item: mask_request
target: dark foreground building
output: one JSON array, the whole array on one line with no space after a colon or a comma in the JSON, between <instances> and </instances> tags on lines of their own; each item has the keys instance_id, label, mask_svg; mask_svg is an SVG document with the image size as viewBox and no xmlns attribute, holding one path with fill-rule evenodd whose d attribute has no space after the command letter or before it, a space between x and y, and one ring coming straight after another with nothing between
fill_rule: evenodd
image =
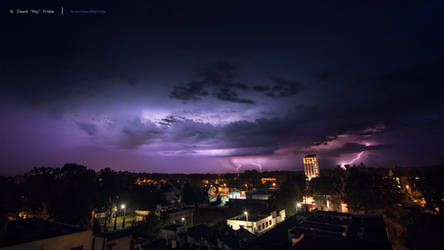
<instances>
[{"instance_id":1,"label":"dark foreground building","mask_svg":"<svg viewBox=\"0 0 444 250\"><path fill-rule=\"evenodd\" d=\"M67 249L72 250L87 250L91 249L92 239L92 231L90 230L70 225L59 223L36 219L28 219L24 220L16 220L12 221L4 220L2 226L0 242L0 250L7 250L39 249L49 250Z\"/></svg>"},{"instance_id":2,"label":"dark foreground building","mask_svg":"<svg viewBox=\"0 0 444 250\"><path fill-rule=\"evenodd\" d=\"M388 250L392 249L386 233L386 226L381 216L373 215L355 215L344 213L317 211L304 218L294 216L259 237L254 243L250 245L246 248L250 250L263 249L301 249L346 250L350 249L371 250L375 249L382 250Z\"/></svg>"}]
</instances>

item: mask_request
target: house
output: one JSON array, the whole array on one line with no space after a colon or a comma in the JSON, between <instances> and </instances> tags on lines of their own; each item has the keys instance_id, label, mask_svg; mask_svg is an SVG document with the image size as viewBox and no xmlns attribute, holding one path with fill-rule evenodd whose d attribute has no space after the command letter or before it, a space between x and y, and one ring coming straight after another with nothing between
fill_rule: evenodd
<instances>
[{"instance_id":1,"label":"house","mask_svg":"<svg viewBox=\"0 0 444 250\"><path fill-rule=\"evenodd\" d=\"M237 230L243 228L254 234L259 234L264 232L270 229L279 223L285 220L285 210L278 211L273 211L267 214L261 214L263 213L255 214L248 214L246 211L243 215L236 216L227 220L227 225L231 227L232 229Z\"/></svg>"},{"instance_id":2,"label":"house","mask_svg":"<svg viewBox=\"0 0 444 250\"><path fill-rule=\"evenodd\" d=\"M92 230L86 229L71 225L32 218L32 219L17 220L9 221L5 220L2 226L2 237L0 237L0 249L5 250L21 250L25 249L48 250L90 250L92 241Z\"/></svg>"},{"instance_id":3,"label":"house","mask_svg":"<svg viewBox=\"0 0 444 250\"><path fill-rule=\"evenodd\" d=\"M148 210L135 210L134 212L135 218L134 222L141 222L146 221L146 219L151 212Z\"/></svg>"}]
</instances>

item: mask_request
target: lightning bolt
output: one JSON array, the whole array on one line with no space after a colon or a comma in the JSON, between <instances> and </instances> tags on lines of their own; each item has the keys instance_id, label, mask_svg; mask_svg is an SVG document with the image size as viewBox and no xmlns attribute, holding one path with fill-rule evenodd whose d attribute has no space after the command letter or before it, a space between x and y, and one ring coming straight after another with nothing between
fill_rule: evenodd
<instances>
[{"instance_id":1,"label":"lightning bolt","mask_svg":"<svg viewBox=\"0 0 444 250\"><path fill-rule=\"evenodd\" d=\"M345 165L350 165L354 163L355 162L360 159L365 152L366 151L361 151L357 156L348 162L345 162L344 164L344 162L340 164L343 169L345 169Z\"/></svg>"}]
</instances>

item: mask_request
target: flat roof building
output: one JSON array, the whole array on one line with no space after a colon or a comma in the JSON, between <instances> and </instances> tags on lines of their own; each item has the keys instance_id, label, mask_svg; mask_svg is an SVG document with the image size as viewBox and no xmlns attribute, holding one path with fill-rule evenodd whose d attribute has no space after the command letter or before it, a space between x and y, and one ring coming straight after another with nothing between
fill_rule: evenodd
<instances>
[{"instance_id":1,"label":"flat roof building","mask_svg":"<svg viewBox=\"0 0 444 250\"><path fill-rule=\"evenodd\" d=\"M285 220L285 211L284 209L280 211L274 211L268 214L253 214L249 215L246 211L243 215L241 215L231 218L227 220L227 225L229 225L232 229L237 230L241 228L245 229L254 234L261 234L267 230L272 228L277 224Z\"/></svg>"}]
</instances>

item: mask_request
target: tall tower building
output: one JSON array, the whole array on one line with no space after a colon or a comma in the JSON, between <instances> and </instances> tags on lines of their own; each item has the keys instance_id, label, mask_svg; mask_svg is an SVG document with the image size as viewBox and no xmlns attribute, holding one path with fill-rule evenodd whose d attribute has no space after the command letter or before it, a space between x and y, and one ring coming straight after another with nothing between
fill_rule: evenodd
<instances>
[{"instance_id":1,"label":"tall tower building","mask_svg":"<svg viewBox=\"0 0 444 250\"><path fill-rule=\"evenodd\" d=\"M312 154L305 156L303 159L304 168L306 177L309 179L307 180L311 180L311 179L319 176L319 166L317 160L317 158L315 154Z\"/></svg>"}]
</instances>

